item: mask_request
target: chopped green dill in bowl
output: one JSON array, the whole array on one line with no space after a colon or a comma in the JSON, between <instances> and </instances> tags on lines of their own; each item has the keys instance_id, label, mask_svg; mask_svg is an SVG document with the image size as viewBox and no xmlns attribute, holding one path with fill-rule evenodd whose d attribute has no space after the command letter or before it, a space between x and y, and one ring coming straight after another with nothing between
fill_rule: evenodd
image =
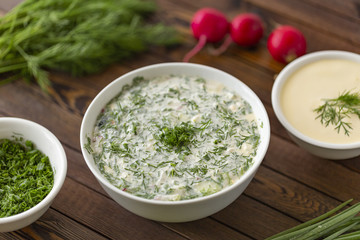
<instances>
[{"instance_id":1,"label":"chopped green dill in bowl","mask_svg":"<svg viewBox=\"0 0 360 240\"><path fill-rule=\"evenodd\" d=\"M27 226L38 220L48 209L61 189L66 177L67 167L67 160L66 155L61 143L54 134L44 127L37 123L29 120L12 117L0 117L0 232L9 232L18 230Z\"/></svg>"},{"instance_id":2,"label":"chopped green dill in bowl","mask_svg":"<svg viewBox=\"0 0 360 240\"><path fill-rule=\"evenodd\" d=\"M54 182L54 174L50 163L48 157L35 147L31 141L21 138L14 137L14 139L0 139L0 217L8 217L25 211L33 207L45 198L51 190Z\"/></svg>"}]
</instances>

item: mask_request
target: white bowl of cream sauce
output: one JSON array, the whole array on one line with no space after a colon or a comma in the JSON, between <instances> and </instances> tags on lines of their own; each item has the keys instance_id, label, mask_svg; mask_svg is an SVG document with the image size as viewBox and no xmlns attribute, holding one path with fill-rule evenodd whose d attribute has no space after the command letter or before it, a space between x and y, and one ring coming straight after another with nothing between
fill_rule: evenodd
<instances>
[{"instance_id":1,"label":"white bowl of cream sauce","mask_svg":"<svg viewBox=\"0 0 360 240\"><path fill-rule=\"evenodd\" d=\"M154 220L168 222L182 222L191 221L206 217L219 211L238 198L252 180L266 153L270 138L270 125L265 108L253 91L238 79L220 70L203 65L187 63L164 63L144 67L125 74L111 83L100 92L91 103L84 116L81 127L80 136L80 141L84 158L89 168L106 192L118 203L126 209L140 216ZM208 91L216 95L218 91L213 89L221 84L245 100L251 107L258 125L259 137L259 143L255 154L252 154L250 163L236 181L218 191L212 187L221 185L205 182L178 188L184 181L181 177L199 174L193 181L199 180L203 174L206 179L211 179L211 175L222 170L213 166L206 171L194 174L195 163L199 161L212 161L215 153L212 149L222 150L224 142L215 139L202 144L203 139L201 134L216 137L221 130L213 133L206 130L198 132L201 127L213 123L213 127L223 125L212 116L217 104L210 104L206 101L201 103L201 98L206 99L202 94ZM163 145L163 133L184 127L184 122L196 128L197 135L193 138L200 149L193 149L190 143L171 153L166 152L169 146ZM169 76L168 80L161 81L157 84L142 88L130 88L130 92L121 93L124 86L134 84L134 78L143 77L147 79L153 79L162 76ZM190 94L184 95L192 86L196 87L203 79L216 82L200 89L200 98ZM241 117L236 111L241 108L240 104L229 104L224 117L234 116ZM188 87L181 84L182 79L171 76L198 76ZM226 147L223 154L235 157L239 149L232 147ZM233 94L220 92L216 98L222 99L222 97L233 99ZM158 112L159 108L155 105L161 105L165 102L169 102L163 112ZM147 109L149 114L145 114L141 105L150 103ZM193 198L183 191L189 190L197 196ZM201 158L190 159L189 151ZM162 89L168 81L173 81L172 86ZM99 152L102 148L111 150L103 155ZM163 156L152 151L164 152L158 147L166 149ZM232 173L226 173L216 177L227 176L231 177ZM111 102L116 96L120 97L118 102ZM210 194L204 193L203 189L211 189ZM157 95L170 97L159 100ZM226 169L230 164L225 163L220 165ZM156 181L152 181L151 177L161 176ZM165 195L167 187L171 190L169 195ZM145 146L144 151L134 146ZM108 113L108 109L114 109L114 114ZM182 114L181 109L188 109L187 113ZM117 152L121 152L121 157L115 156ZM139 179L144 184L137 185ZM163 167L162 173L156 170ZM133 140L140 137L139 142ZM112 138L109 142L104 138ZM188 163L194 164L188 168ZM146 120L149 124L142 124ZM112 131L106 133L107 128ZM202 106L204 110L198 111ZM130 115L125 114L130 111Z\"/></svg>"},{"instance_id":2,"label":"white bowl of cream sauce","mask_svg":"<svg viewBox=\"0 0 360 240\"><path fill-rule=\"evenodd\" d=\"M355 94L360 94L360 55L355 53L340 51L320 51L305 55L288 64L279 74L276 78L272 91L272 103L274 111L279 121L286 129L294 142L314 155L328 159L338 160L352 158L360 155L360 119L356 114L350 113L346 115L342 114L343 119L334 124L330 123L326 124L326 115L328 111L324 113L316 110L325 104L336 104L331 108L337 112L340 110L336 106L337 99L346 93Z\"/></svg>"}]
</instances>

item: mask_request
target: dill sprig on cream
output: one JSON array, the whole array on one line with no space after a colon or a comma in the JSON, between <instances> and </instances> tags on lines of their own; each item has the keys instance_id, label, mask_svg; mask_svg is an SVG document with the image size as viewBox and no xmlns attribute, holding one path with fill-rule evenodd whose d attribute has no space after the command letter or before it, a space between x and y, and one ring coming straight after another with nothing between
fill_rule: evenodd
<instances>
[{"instance_id":1,"label":"dill sprig on cream","mask_svg":"<svg viewBox=\"0 0 360 240\"><path fill-rule=\"evenodd\" d=\"M358 92L345 91L336 98L330 99L324 99L325 103L314 110L318 115L317 115L316 119L320 119L321 124L325 125L326 127L330 125L334 126L338 133L342 130L344 131L345 135L349 136L352 129L351 123L346 120L346 118L350 118L352 114L356 116L360 119L360 93Z\"/></svg>"}]
</instances>

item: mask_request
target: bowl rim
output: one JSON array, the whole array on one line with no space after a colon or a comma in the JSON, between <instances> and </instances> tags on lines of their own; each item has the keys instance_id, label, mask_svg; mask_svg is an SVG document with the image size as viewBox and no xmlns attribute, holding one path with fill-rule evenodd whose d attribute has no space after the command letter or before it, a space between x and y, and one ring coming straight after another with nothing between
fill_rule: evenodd
<instances>
[{"instance_id":1,"label":"bowl rim","mask_svg":"<svg viewBox=\"0 0 360 240\"><path fill-rule=\"evenodd\" d=\"M41 132L45 134L55 145L61 155L59 157L63 163L63 167L55 171L53 166L52 166L54 173L54 177L56 173L57 179L58 179L56 183L54 182L53 186L51 190L47 196L37 204L31 208L23 212L11 216L0 218L0 225L4 224L8 224L13 222L20 221L35 214L39 212L48 206L52 202L59 192L65 180L67 171L67 159L66 154L63 147L61 143L55 135L43 126L35 122L26 119L14 117L0 117L0 125L4 123L12 123L18 125L25 125L29 127L37 129Z\"/></svg>"},{"instance_id":2,"label":"bowl rim","mask_svg":"<svg viewBox=\"0 0 360 240\"><path fill-rule=\"evenodd\" d=\"M274 111L277 118L286 130L288 131L297 138L303 141L318 147L329 149L344 150L348 150L353 149L360 148L360 142L349 143L341 144L324 142L310 137L304 134L291 125L284 115L280 106L280 93L284 84L289 76L298 69L310 63L318 61L324 59L342 59L354 61L360 63L360 54L355 53L346 51L338 50L323 50L306 54L296 59L285 66L277 76L273 85L271 95L271 100Z\"/></svg>"},{"instance_id":3,"label":"bowl rim","mask_svg":"<svg viewBox=\"0 0 360 240\"><path fill-rule=\"evenodd\" d=\"M243 183L256 172L264 158L268 148L270 140L270 122L265 108L263 104L256 94L245 84L237 78L221 70L208 66L194 63L174 62L170 62L168 63L161 63L149 65L144 67L138 68L122 75L115 79L101 90L92 101L85 112L81 125L80 134L80 143L83 157L89 169L99 182L111 190L122 196L138 202L155 205L170 206L176 206L200 202L219 197L221 195L225 194ZM137 73L150 70L150 69L163 68L185 68L183 67L194 68L199 68L205 71L211 71L219 73L228 78L237 80L242 87L249 93L255 102L251 105L256 105L263 114L264 118L262 119L263 125L263 143L262 141L263 149L262 153L258 151L256 156L258 160L242 175L240 179L233 184L213 194L192 199L170 201L147 199L122 191L106 180L104 176L97 171L90 162L94 159L86 157L88 156L87 150L84 147L86 137L86 133L84 129L91 113L91 110L98 100L113 86ZM158 75L164 74L163 72ZM116 96L115 94L112 98Z\"/></svg>"}]
</instances>

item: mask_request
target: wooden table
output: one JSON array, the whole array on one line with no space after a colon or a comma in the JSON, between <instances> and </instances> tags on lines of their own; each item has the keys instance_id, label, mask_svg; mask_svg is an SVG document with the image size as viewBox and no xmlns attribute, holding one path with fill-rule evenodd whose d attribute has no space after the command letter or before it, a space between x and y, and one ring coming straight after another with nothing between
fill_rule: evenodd
<instances>
[{"instance_id":1,"label":"wooden table","mask_svg":"<svg viewBox=\"0 0 360 240\"><path fill-rule=\"evenodd\" d=\"M0 87L0 116L25 118L43 125L55 134L60 140L65 148L68 160L68 170L67 177L62 189L50 208L37 222L16 232L0 233L0 239L195 239L261 239L315 217L331 209L343 201L354 198L357 203L360 199L360 158L340 161L332 161L315 157L306 152L293 143L275 116L272 108L270 95L275 76L283 69L284 65L273 61L266 48L266 39L271 29L277 24L288 24L299 28L307 38L308 52L323 50L344 50L360 53L360 0L301 0L195 0L157 0L159 8L156 18L176 27L186 40L183 45L173 49L156 49L127 61L111 66L103 73L77 79L64 74L52 74L51 78L55 91L50 95L43 94L37 85L18 81ZM207 65L223 70L239 78L257 94L265 105L271 124L271 142L264 160L254 179L242 195L227 208L207 218L193 222L174 224L151 221L135 215L122 208L105 193L88 169L80 151L79 131L83 115L88 105L100 90L120 75L140 67L156 63L181 61L183 57L195 44L189 29L189 23L195 11L203 6L211 6L223 11L230 19L238 13L248 11L258 13L266 21L267 33L257 48L247 49L233 45L222 55L217 57L209 55L204 49L190 61ZM8 11L6 4L13 0L1 0L0 5L4 12Z\"/></svg>"}]
</instances>

